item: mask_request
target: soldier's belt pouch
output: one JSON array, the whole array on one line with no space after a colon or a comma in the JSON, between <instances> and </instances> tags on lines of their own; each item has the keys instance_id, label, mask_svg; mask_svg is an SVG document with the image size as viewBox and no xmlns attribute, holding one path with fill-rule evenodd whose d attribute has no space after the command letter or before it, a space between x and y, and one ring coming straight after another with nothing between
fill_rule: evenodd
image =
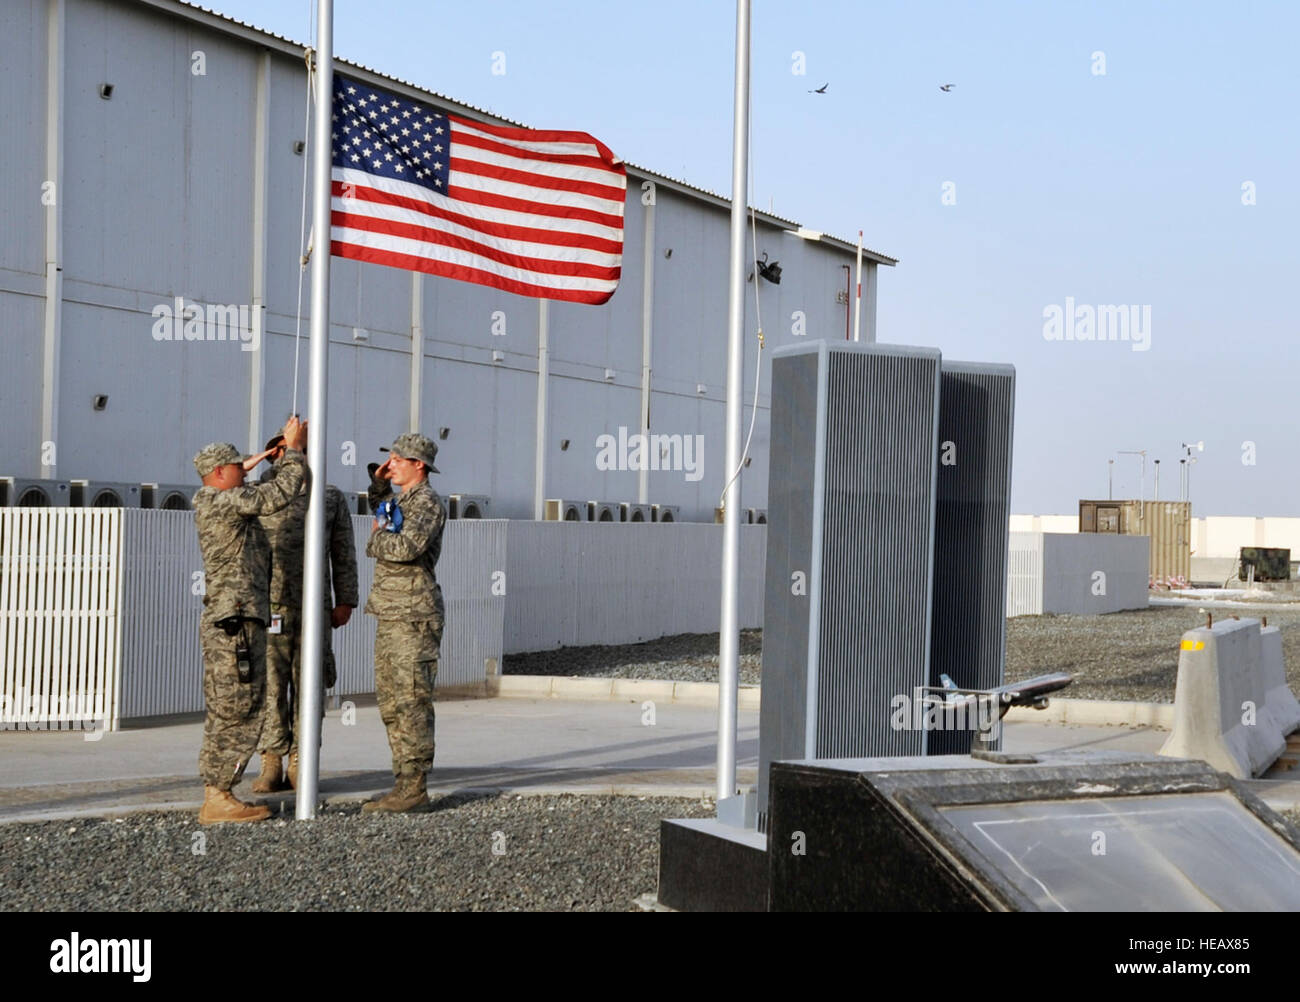
<instances>
[{"instance_id":1,"label":"soldier's belt pouch","mask_svg":"<svg viewBox=\"0 0 1300 1002\"><path fill-rule=\"evenodd\" d=\"M251 666L251 656L250 647L246 637L242 636L236 646L236 664L240 683L249 683L252 677Z\"/></svg>"}]
</instances>

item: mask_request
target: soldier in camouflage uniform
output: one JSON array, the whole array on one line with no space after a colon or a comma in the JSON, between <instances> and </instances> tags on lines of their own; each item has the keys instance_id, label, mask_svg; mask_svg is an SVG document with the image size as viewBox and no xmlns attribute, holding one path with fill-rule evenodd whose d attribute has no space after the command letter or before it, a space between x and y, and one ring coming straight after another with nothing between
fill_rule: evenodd
<instances>
[{"instance_id":1,"label":"soldier in camouflage uniform","mask_svg":"<svg viewBox=\"0 0 1300 1002\"><path fill-rule=\"evenodd\" d=\"M362 810L396 812L414 810L428 803L426 784L434 755L434 711L432 701L444 620L444 603L435 573L446 515L441 499L428 483L427 472L439 472L434 465L438 446L425 436L410 432L397 438L384 465L371 467L370 506L382 516L376 520L365 552L376 560L373 586L364 611L378 618L375 652L375 680L378 702L390 745L395 783L393 791L364 805ZM399 498L393 495L392 484L403 489ZM398 512L380 510L385 502Z\"/></svg>"},{"instance_id":2,"label":"soldier in camouflage uniform","mask_svg":"<svg viewBox=\"0 0 1300 1002\"><path fill-rule=\"evenodd\" d=\"M261 773L253 784L253 792L266 793L285 789L280 759L288 753L288 787L296 789L298 758L298 722L302 648L301 641L305 534L311 475L308 469L298 496L284 509L260 518L273 553L270 593L272 625L267 634L266 687L263 729L257 746L261 759ZM325 524L329 558L324 589L325 619L333 629L345 625L359 602L356 557L350 513L342 492L333 485L325 486ZM328 627L324 643L323 674L324 689L333 688L337 676ZM274 462L284 454L284 435L276 435L265 445ZM273 480L277 471L272 467L260 477L263 483ZM330 605L331 583L335 602Z\"/></svg>"},{"instance_id":3,"label":"soldier in camouflage uniform","mask_svg":"<svg viewBox=\"0 0 1300 1002\"><path fill-rule=\"evenodd\" d=\"M305 424L291 418L285 429L287 450L272 481L255 486L244 486L245 473L264 457L244 457L232 444L212 443L194 456L195 467L204 485L194 496L195 522L205 570L205 591L200 633L204 659L205 729L199 765L205 784L205 799L199 815L200 823L258 821L270 816L269 808L242 803L231 793L255 750L261 726L265 679L266 628L270 619L268 588L272 553L258 518L286 507L299 491L305 471Z\"/></svg>"}]
</instances>

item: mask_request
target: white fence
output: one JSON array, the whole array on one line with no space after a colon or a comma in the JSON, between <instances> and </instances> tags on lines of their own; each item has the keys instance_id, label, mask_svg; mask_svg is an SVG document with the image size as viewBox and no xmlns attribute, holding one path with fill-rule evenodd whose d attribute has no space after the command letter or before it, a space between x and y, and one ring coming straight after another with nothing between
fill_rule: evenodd
<instances>
[{"instance_id":1,"label":"white fence","mask_svg":"<svg viewBox=\"0 0 1300 1002\"><path fill-rule=\"evenodd\" d=\"M0 508L0 724L7 726L66 726L86 721L114 729L120 720L204 710L198 625L202 608L202 570L193 513L134 509ZM484 681L487 664L500 661L505 597L494 593L491 569L505 567L505 523L501 521L454 521L446 526L438 570L448 614L437 684L441 687ZM375 620L357 609L350 623L333 634L339 675L335 696L372 692ZM353 516L363 603L368 592L374 563L363 556L371 520Z\"/></svg>"},{"instance_id":2,"label":"white fence","mask_svg":"<svg viewBox=\"0 0 1300 1002\"><path fill-rule=\"evenodd\" d=\"M119 686L115 667L119 658L122 545L122 511L112 509L0 508L0 726L17 727L83 724L93 722L115 727L119 714Z\"/></svg>"},{"instance_id":3,"label":"white fence","mask_svg":"<svg viewBox=\"0 0 1300 1002\"><path fill-rule=\"evenodd\" d=\"M628 644L678 633L717 633L721 606L720 586L723 526L703 523L590 523L509 521L506 577L509 599L506 606L504 650L509 653L598 644ZM740 627L762 627L766 525L741 526Z\"/></svg>"},{"instance_id":4,"label":"white fence","mask_svg":"<svg viewBox=\"0 0 1300 1002\"><path fill-rule=\"evenodd\" d=\"M489 665L500 666L506 597L504 577L508 521L502 520L451 520L446 523L436 577L443 592L446 616L436 687L440 688L483 682ZM374 692L373 654L377 620L358 607L348 625L332 633L339 678L336 691L339 696ZM368 516L352 516L362 607L372 587L374 562L364 555L373 520Z\"/></svg>"},{"instance_id":5,"label":"white fence","mask_svg":"<svg viewBox=\"0 0 1300 1002\"><path fill-rule=\"evenodd\" d=\"M1009 537L1008 592L1007 615L1056 614L1093 615L1148 607L1149 537L1086 533L1045 533L1011 532Z\"/></svg>"},{"instance_id":6,"label":"white fence","mask_svg":"<svg viewBox=\"0 0 1300 1002\"><path fill-rule=\"evenodd\" d=\"M201 711L204 707L202 657L198 639L203 590L203 567L192 512L128 509L123 512L125 524L123 601L122 606L123 640L120 667L123 719Z\"/></svg>"},{"instance_id":7,"label":"white fence","mask_svg":"<svg viewBox=\"0 0 1300 1002\"><path fill-rule=\"evenodd\" d=\"M113 727L122 719L202 711L202 659L198 641L203 569L191 512L107 509L0 509L0 724L11 727L38 712L44 724L87 722ZM437 683L440 688L480 683L504 653L587 645L636 643L673 633L716 633L720 606L721 526L697 523L651 524L556 523L519 520L458 520L447 523L438 573L448 610ZM1147 553L1145 537L1012 532L1010 536L1007 614L1097 614L1147 605ZM334 696L373 692L374 620L358 608L349 624L332 634L340 678ZM741 527L741 627L762 627L766 526ZM371 520L353 516L362 601L370 591L373 562L363 555Z\"/></svg>"}]
</instances>

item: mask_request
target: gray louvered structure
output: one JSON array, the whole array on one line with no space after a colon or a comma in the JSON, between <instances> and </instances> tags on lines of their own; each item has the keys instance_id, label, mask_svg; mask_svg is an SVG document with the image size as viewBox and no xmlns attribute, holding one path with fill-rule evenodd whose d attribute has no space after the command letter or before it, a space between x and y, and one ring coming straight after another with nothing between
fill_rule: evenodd
<instances>
[{"instance_id":1,"label":"gray louvered structure","mask_svg":"<svg viewBox=\"0 0 1300 1002\"><path fill-rule=\"evenodd\" d=\"M929 673L936 465L941 355L936 349L870 344L814 342L773 352L770 469L760 732L759 819L766 810L768 767L776 759L924 754L924 731L891 729L891 698L926 684Z\"/></svg>"},{"instance_id":2,"label":"gray louvered structure","mask_svg":"<svg viewBox=\"0 0 1300 1002\"><path fill-rule=\"evenodd\" d=\"M931 685L938 686L943 672L960 688L987 689L1004 684L1005 622L1011 459L1015 374L1013 366L943 361L941 381L932 634L930 669ZM974 734L971 730L934 730L927 733L927 754L968 754Z\"/></svg>"}]
</instances>

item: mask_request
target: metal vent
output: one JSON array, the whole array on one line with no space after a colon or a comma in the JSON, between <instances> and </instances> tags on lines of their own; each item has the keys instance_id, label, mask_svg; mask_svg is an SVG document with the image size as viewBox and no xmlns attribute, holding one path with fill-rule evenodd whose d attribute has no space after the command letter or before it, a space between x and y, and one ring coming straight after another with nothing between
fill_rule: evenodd
<instances>
[{"instance_id":1,"label":"metal vent","mask_svg":"<svg viewBox=\"0 0 1300 1002\"><path fill-rule=\"evenodd\" d=\"M680 505L652 504L652 513L653 521L658 522L676 522L680 520Z\"/></svg>"},{"instance_id":2,"label":"metal vent","mask_svg":"<svg viewBox=\"0 0 1300 1002\"><path fill-rule=\"evenodd\" d=\"M24 507L37 507L68 506L71 493L71 484L65 481L19 478L0 478L0 493L3 497L3 506Z\"/></svg>"},{"instance_id":3,"label":"metal vent","mask_svg":"<svg viewBox=\"0 0 1300 1002\"><path fill-rule=\"evenodd\" d=\"M759 812L766 812L768 769L773 760L923 754L924 731L890 728L894 696L908 696L928 680L940 364L938 350L884 345L816 342L773 352L770 466L760 736Z\"/></svg>"},{"instance_id":4,"label":"metal vent","mask_svg":"<svg viewBox=\"0 0 1300 1002\"><path fill-rule=\"evenodd\" d=\"M478 519L486 518L491 499L487 496L468 494L451 494L449 498L449 518Z\"/></svg>"},{"instance_id":5,"label":"metal vent","mask_svg":"<svg viewBox=\"0 0 1300 1002\"><path fill-rule=\"evenodd\" d=\"M588 506L588 517L591 522L620 522L620 506L618 502L604 501L589 501Z\"/></svg>"},{"instance_id":6,"label":"metal vent","mask_svg":"<svg viewBox=\"0 0 1300 1002\"><path fill-rule=\"evenodd\" d=\"M86 480L72 480L70 505L81 507L104 508L126 507L137 508L141 507L141 485L137 483L121 483Z\"/></svg>"},{"instance_id":7,"label":"metal vent","mask_svg":"<svg viewBox=\"0 0 1300 1002\"><path fill-rule=\"evenodd\" d=\"M941 672L963 689L990 689L1004 684L1009 504L1015 377L1013 366L944 361L942 368L937 476L937 492L930 684L939 687ZM927 754L969 754L974 733L969 730L935 730L928 733Z\"/></svg>"},{"instance_id":8,"label":"metal vent","mask_svg":"<svg viewBox=\"0 0 1300 1002\"><path fill-rule=\"evenodd\" d=\"M141 483L140 487L141 507L148 509L176 511L188 511L192 509L191 500L198 489L198 485L176 484Z\"/></svg>"},{"instance_id":9,"label":"metal vent","mask_svg":"<svg viewBox=\"0 0 1300 1002\"><path fill-rule=\"evenodd\" d=\"M559 499L546 499L544 510L544 520L553 521L588 521L588 503Z\"/></svg>"},{"instance_id":10,"label":"metal vent","mask_svg":"<svg viewBox=\"0 0 1300 1002\"><path fill-rule=\"evenodd\" d=\"M650 522L652 518L652 506L648 504L643 504L624 502L620 504L620 520L626 522Z\"/></svg>"}]
</instances>

